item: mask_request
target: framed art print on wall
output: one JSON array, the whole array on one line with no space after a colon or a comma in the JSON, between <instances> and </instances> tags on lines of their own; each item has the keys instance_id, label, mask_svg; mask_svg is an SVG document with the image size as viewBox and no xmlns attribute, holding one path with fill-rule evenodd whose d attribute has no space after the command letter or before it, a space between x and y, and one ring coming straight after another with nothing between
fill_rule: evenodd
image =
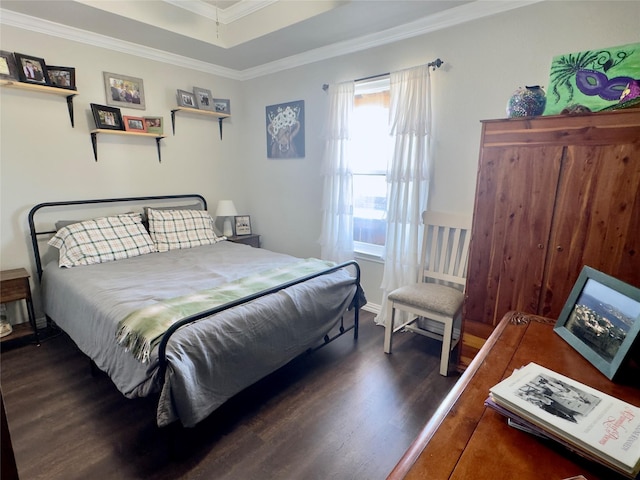
<instances>
[{"instance_id":1,"label":"framed art print on wall","mask_svg":"<svg viewBox=\"0 0 640 480\"><path fill-rule=\"evenodd\" d=\"M107 105L145 110L145 98L144 93L143 80L139 78L107 72L103 72L104 85Z\"/></svg>"},{"instance_id":2,"label":"framed art print on wall","mask_svg":"<svg viewBox=\"0 0 640 480\"><path fill-rule=\"evenodd\" d=\"M554 327L554 331L604 374L608 379L613 379L637 340L640 329L640 289L626 283L588 266L584 266Z\"/></svg>"},{"instance_id":3,"label":"framed art print on wall","mask_svg":"<svg viewBox=\"0 0 640 480\"><path fill-rule=\"evenodd\" d=\"M267 153L268 158L305 158L304 106L304 100L266 106Z\"/></svg>"}]
</instances>

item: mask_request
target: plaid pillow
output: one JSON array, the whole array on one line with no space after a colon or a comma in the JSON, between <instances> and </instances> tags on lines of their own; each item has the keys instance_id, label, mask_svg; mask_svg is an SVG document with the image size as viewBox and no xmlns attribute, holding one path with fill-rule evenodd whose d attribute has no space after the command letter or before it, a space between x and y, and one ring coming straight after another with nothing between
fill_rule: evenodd
<instances>
[{"instance_id":1,"label":"plaid pillow","mask_svg":"<svg viewBox=\"0 0 640 480\"><path fill-rule=\"evenodd\" d=\"M154 244L141 222L141 214L124 214L110 217L104 217L72 224L62 228L49 240L48 244L59 249L59 267L69 267L101 263L146 254L156 251Z\"/></svg>"},{"instance_id":2,"label":"plaid pillow","mask_svg":"<svg viewBox=\"0 0 640 480\"><path fill-rule=\"evenodd\" d=\"M214 231L212 218L207 211L189 210L157 210L149 207L148 214L150 235L156 247L159 252L171 250L188 248L216 243L221 240Z\"/></svg>"}]
</instances>

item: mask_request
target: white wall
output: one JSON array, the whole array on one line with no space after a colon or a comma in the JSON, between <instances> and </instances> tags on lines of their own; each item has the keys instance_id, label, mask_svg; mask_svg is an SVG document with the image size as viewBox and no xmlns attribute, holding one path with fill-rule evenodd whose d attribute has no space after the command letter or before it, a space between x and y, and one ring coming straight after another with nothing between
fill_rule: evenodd
<instances>
[{"instance_id":1,"label":"white wall","mask_svg":"<svg viewBox=\"0 0 640 480\"><path fill-rule=\"evenodd\" d=\"M33 265L27 230L27 212L36 203L52 200L195 192L204 194L213 210L219 198L233 198L240 212L250 214L254 231L263 235L263 247L304 257L319 256L321 181L319 170L322 153L322 128L327 99L321 84L343 81L414 66L440 57L446 64L433 74L434 170L430 208L448 211L470 211L473 207L481 119L503 117L507 99L518 86L537 84L546 85L552 56L563 53L640 42L640 2L577 1L548 1L400 42L242 82L2 25L0 48L44 58L48 64L76 66L79 93L75 101L76 127L70 127L64 99L0 88L0 268L5 269ZM89 103L105 103L102 75L103 70L143 78L147 110L122 109L128 115L164 115L167 138L162 141L162 164L158 163L154 140L102 136L98 138L99 161L93 161L89 130L94 128ZM266 159L265 106L295 100L305 100L306 159ZM204 117L178 116L175 137L170 134L170 109L175 106L175 90L208 87L216 97L231 98L232 118L224 123L223 141L218 138L216 121ZM382 265L362 260L363 285L371 303L380 305Z\"/></svg>"},{"instance_id":2,"label":"white wall","mask_svg":"<svg viewBox=\"0 0 640 480\"><path fill-rule=\"evenodd\" d=\"M504 118L507 100L518 87L528 85L547 85L552 57L563 53L640 42L640 2L604 2L548 1L393 44L313 64L245 82L245 105L258 105L247 109L244 127L257 134L258 141L247 144L247 157L253 176L248 201L251 212L260 223L260 230L269 233L264 242L267 248L280 249L302 255L319 255L319 246L315 242L319 236L321 189L319 171L322 153L321 129L326 109L326 94L320 87L325 83L334 83L402 69L441 58L446 64L432 74L434 154L434 168L430 199L432 209L453 212L471 211L473 207L481 125L480 119ZM306 101L306 158L302 160L267 160L263 138L264 105L301 99ZM363 272L363 286L370 302L381 305L382 264L359 259Z\"/></svg>"}]
</instances>

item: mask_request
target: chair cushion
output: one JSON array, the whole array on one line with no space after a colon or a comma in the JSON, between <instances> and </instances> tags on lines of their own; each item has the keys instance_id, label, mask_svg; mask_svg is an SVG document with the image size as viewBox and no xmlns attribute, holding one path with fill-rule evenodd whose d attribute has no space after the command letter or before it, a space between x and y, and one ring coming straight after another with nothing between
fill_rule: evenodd
<instances>
[{"instance_id":1,"label":"chair cushion","mask_svg":"<svg viewBox=\"0 0 640 480\"><path fill-rule=\"evenodd\" d=\"M457 312L463 302L464 296L462 292L454 288L434 283L418 283L401 287L391 292L388 296L388 300L398 302L416 307L422 309L433 311L442 314L452 316Z\"/></svg>"}]
</instances>

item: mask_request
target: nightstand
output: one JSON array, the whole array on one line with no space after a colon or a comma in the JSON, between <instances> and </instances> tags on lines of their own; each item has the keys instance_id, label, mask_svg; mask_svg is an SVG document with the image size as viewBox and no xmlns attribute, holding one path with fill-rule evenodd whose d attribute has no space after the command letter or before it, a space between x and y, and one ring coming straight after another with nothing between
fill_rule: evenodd
<instances>
[{"instance_id":1,"label":"nightstand","mask_svg":"<svg viewBox=\"0 0 640 480\"><path fill-rule=\"evenodd\" d=\"M7 303L21 300L25 300L30 324L35 340L36 344L40 344L37 328L34 309L32 301L30 285L28 272L23 268L0 271L0 303ZM23 337L30 334L28 327L25 324L13 325L14 329L12 333L0 339L3 342Z\"/></svg>"},{"instance_id":2,"label":"nightstand","mask_svg":"<svg viewBox=\"0 0 640 480\"><path fill-rule=\"evenodd\" d=\"M235 243L239 243L251 246L256 248L260 248L260 235L254 234L247 235L233 236L228 236L227 239L228 240Z\"/></svg>"}]
</instances>

